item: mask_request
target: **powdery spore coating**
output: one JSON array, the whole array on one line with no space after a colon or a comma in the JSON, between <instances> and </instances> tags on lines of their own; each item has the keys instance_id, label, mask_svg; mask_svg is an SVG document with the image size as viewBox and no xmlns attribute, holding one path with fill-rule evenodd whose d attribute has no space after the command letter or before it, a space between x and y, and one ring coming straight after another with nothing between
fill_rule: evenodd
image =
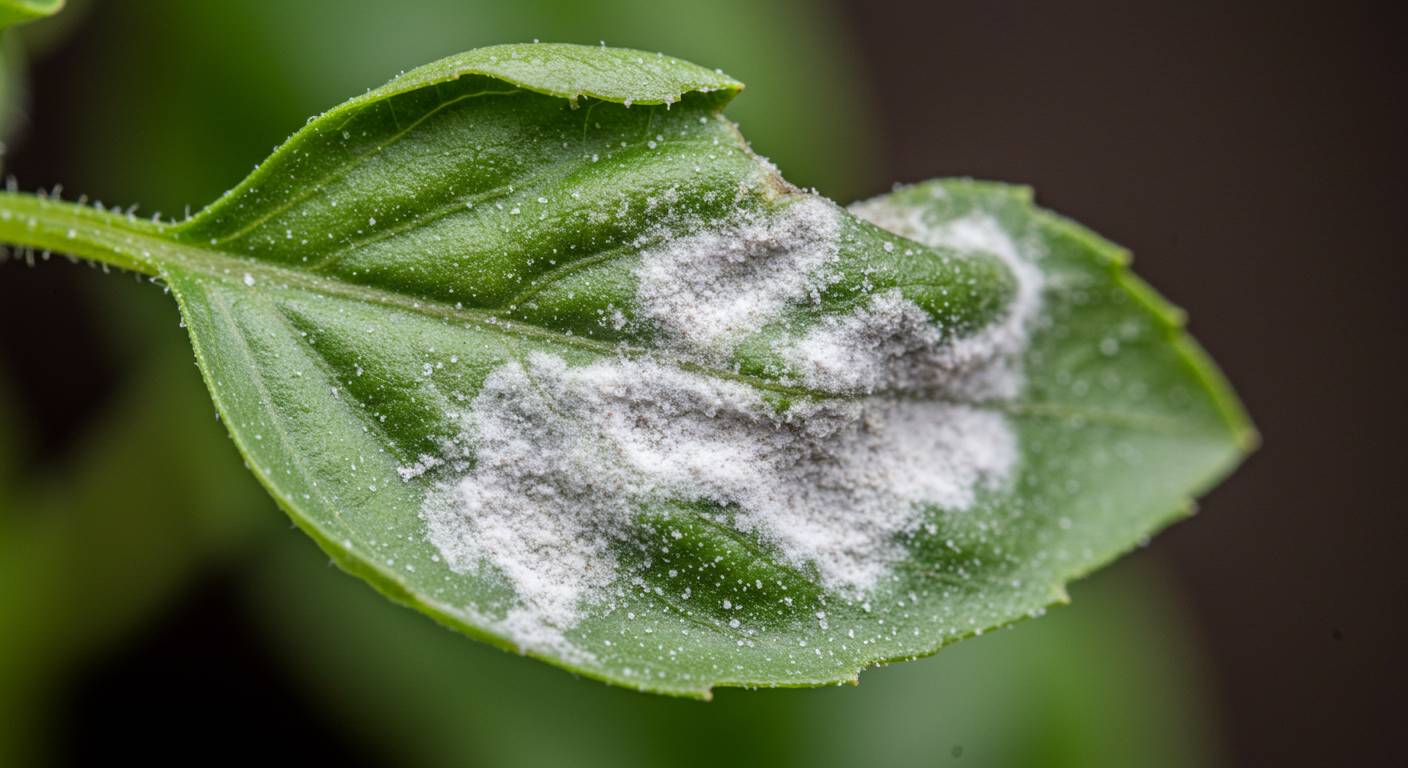
<instances>
[{"instance_id":1,"label":"powdery spore coating","mask_svg":"<svg viewBox=\"0 0 1408 768\"><path fill-rule=\"evenodd\" d=\"M430 538L454 570L466 573L488 562L513 586L518 600L498 627L529 651L567 648L563 635L618 576L612 545L631 540L637 516L651 505L670 500L709 501L733 511L734 525L775 548L784 561L816 573L827 590L857 599L879 582L905 553L903 538L922 523L926 506L967 509L979 491L1006 483L1017 459L1017 439L1001 415L964 406L918 400L878 399L811 403L779 414L751 388L643 360L612 360L574 368L555 356L536 353L525 362L505 365L488 378L466 417L466 431L479 458L473 470L424 511Z\"/></svg>"},{"instance_id":2,"label":"powdery spore coating","mask_svg":"<svg viewBox=\"0 0 1408 768\"><path fill-rule=\"evenodd\" d=\"M1025 251L993 219L979 215L934 225L919 212L866 203L853 210L878 225L927 245L990 252L1003 260L1017 279L1016 297L1003 319L967 338L945 339L924 311L896 290L877 293L860 310L827 319L779 352L805 384L824 391L867 396L795 403L780 413L751 386L651 359L620 357L579 366L540 352L493 371L462 418L463 440L475 458L472 468L434 493L422 511L430 540L457 573L487 568L511 585L515 598L503 619L486 622L479 606L468 609L524 650L583 656L565 635L620 582L619 547L640 545L638 516L670 502L711 502L726 512L727 523L774 549L780 560L816 575L825 589L847 598L861 598L889 575L931 509L970 509L980 493L1010 483L1020 454L1015 434L1002 413L952 401L988 402L1015 396L1022 385L1020 357L1040 302L1041 276ZM818 299L838 255L841 210L824 199L803 195L774 213L739 211L730 221L677 237L658 232L641 239L636 316L656 331L661 360L680 358L710 367L728 363L735 341L766 326L787 308Z\"/></svg>"},{"instance_id":3,"label":"powdery spore coating","mask_svg":"<svg viewBox=\"0 0 1408 768\"><path fill-rule=\"evenodd\" d=\"M921 308L892 291L875 295L868 305L846 316L829 318L785 355L809 385L834 391L933 390L951 397L979 402L1013 399L1020 393L1024 382L1021 359L1041 309L1045 278L1037 263L1043 254L1036 240L1018 240L986 212L973 212L949 221L932 221L933 213L921 207L897 207L884 197L851 205L850 212L886 230L928 246L966 252L982 251L998 257L1015 278L1015 293L1001 320L973 334L943 342Z\"/></svg>"},{"instance_id":4,"label":"powdery spore coating","mask_svg":"<svg viewBox=\"0 0 1408 768\"><path fill-rule=\"evenodd\" d=\"M813 297L828 279L824 267L837 258L838 207L822 198L807 195L775 213L739 212L731 222L684 236L658 238L643 251L637 274L637 301L642 317L662 333L666 344L686 349L696 357L718 360L727 356L733 343L760 328L786 306Z\"/></svg>"}]
</instances>

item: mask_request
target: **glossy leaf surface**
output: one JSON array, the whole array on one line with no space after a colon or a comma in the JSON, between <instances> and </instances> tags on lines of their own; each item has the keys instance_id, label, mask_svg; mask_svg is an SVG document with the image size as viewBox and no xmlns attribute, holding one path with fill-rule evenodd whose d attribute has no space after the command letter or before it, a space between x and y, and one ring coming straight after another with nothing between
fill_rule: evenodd
<instances>
[{"instance_id":1,"label":"glossy leaf surface","mask_svg":"<svg viewBox=\"0 0 1408 768\"><path fill-rule=\"evenodd\" d=\"M1181 331L1178 314L1126 271L1124 253L1077 225L1034 207L1025 189L960 180L917 185L843 211L789 185L748 147L720 110L741 86L722 74L655 54L604 48L533 45L481 49L415 70L310 122L239 186L185 223L169 225L13 194L0 195L0 240L65 252L161 277L176 296L215 403L249 465L279 503L341 566L398 600L466 633L613 683L674 694L705 695L715 685L811 685L848 680L866 665L927 654L946 643L1042 611L1071 580L1127 550L1187 510L1191 499L1232 467L1254 439L1244 415L1211 364ZM867 395L804 383L775 350L853 309L861 297L892 289L922 309L949 340L970 337L996 321L1014 300L1017 278L994 254L927 241L925 234L977 216L1038 254L1044 307L1022 359L1026 382L1017 398L966 398L964 406L995 411L1014 426L1021 454L1015 478L959 514L934 510L893 574L862 599L834 594L810 570L783 562L766 542L723 525L687 498L642 511L638 540L611 600L594 604L568 634L569 647L523 641L503 620L514 590L491 572L452 570L427 538L422 507L454 475L451 466L406 473L457 437L460 413L497 370L543 354L577 367L621 359L649 359L698 377L753 389L778 407ZM642 251L746 215L779 218L804 205L826 206L838 229L834 279L781 321L748 331L718 355L679 354L638 304ZM638 557L648 546L668 553L668 564Z\"/></svg>"}]
</instances>

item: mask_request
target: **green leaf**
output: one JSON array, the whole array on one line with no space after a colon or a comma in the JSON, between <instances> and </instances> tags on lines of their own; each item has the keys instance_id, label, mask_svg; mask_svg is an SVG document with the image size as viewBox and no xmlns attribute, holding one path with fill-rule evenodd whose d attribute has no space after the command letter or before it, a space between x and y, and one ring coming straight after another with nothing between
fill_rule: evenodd
<instances>
[{"instance_id":1,"label":"green leaf","mask_svg":"<svg viewBox=\"0 0 1408 768\"><path fill-rule=\"evenodd\" d=\"M867 665L928 654L947 643L1040 611L1073 579L1130 548L1188 509L1189 499L1231 469L1254 439L1234 397L1164 303L1126 272L1123 253L1076 225L1033 207L1026 190L967 181L929 182L845 210L785 183L719 112L742 85L719 73L653 53L537 43L480 49L412 71L311 121L240 185L190 220L173 225L22 195L0 195L0 240L60 251L161 277L176 297L213 399L251 469L289 514L345 569L449 626L607 682L659 692L706 697L713 685L815 685L850 680Z\"/></svg>"},{"instance_id":2,"label":"green leaf","mask_svg":"<svg viewBox=\"0 0 1408 768\"><path fill-rule=\"evenodd\" d=\"M64 0L0 0L0 31L14 25L53 15L62 9L64 5Z\"/></svg>"},{"instance_id":3,"label":"green leaf","mask_svg":"<svg viewBox=\"0 0 1408 768\"><path fill-rule=\"evenodd\" d=\"M0 0L0 167L3 167L4 141L9 138L15 119L15 114L23 98L23 82L25 70L23 58L17 49L16 40L6 33L9 27L52 15L62 9L65 0Z\"/></svg>"}]
</instances>

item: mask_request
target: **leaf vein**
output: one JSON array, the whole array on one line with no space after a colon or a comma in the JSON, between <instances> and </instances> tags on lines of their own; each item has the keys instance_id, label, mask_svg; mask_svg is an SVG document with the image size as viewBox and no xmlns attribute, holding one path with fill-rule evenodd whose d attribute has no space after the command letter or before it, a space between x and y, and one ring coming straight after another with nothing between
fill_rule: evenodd
<instances>
[{"instance_id":1,"label":"leaf vein","mask_svg":"<svg viewBox=\"0 0 1408 768\"><path fill-rule=\"evenodd\" d=\"M486 90L462 95L440 103L405 127L372 148L351 158L320 178L309 183L299 192L291 196L279 205L256 217L247 224L233 232L215 239L214 245L220 246L236 241L263 225L276 216L321 193L325 185L340 178L385 149L399 142L427 120L447 108L463 101L483 96L518 94L522 89L515 88L504 91ZM349 121L362 112L358 111L348 117ZM190 224L200 220L194 218Z\"/></svg>"}]
</instances>

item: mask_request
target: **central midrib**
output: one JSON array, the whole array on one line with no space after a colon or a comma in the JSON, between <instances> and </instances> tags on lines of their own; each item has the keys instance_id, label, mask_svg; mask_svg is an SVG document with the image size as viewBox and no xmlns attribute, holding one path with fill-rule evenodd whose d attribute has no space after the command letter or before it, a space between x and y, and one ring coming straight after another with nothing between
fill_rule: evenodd
<instances>
[{"instance_id":1,"label":"central midrib","mask_svg":"<svg viewBox=\"0 0 1408 768\"><path fill-rule=\"evenodd\" d=\"M678 368L780 394L819 400L858 400L877 395L829 393L781 383L718 368L656 350L622 343L609 343L504 318L496 312L419 299L388 290L350 283L263 262L246 256L236 256L170 240L161 234L160 226L113 212L99 211L70 203L6 194L4 202L16 213L26 217L26 227L6 227L13 242L62 251L65 245L84 246L81 256L127 269L135 267L158 278L166 270L178 268L221 281L239 281L248 273L255 281L402 310L450 322L460 322L507 335L540 339L549 343L586 350L604 356L626 356L653 358ZM1057 418L1074 418L1173 434L1189 433L1188 425L1175 418L1113 411L1053 401L1033 402L955 399L951 395L932 392L909 392L901 396L935 400L1029 416ZM78 239L59 234L75 230Z\"/></svg>"},{"instance_id":2,"label":"central midrib","mask_svg":"<svg viewBox=\"0 0 1408 768\"><path fill-rule=\"evenodd\" d=\"M447 304L439 301L417 298L393 291L351 283L259 261L173 242L158 236L123 229L124 233L144 240L153 262L162 270L177 268L229 283L232 288L248 273L256 285L266 282L284 289L299 290L323 296L332 296L414 313L448 322L461 322L510 336L536 338L551 343L590 351L605 356L654 357L669 365L783 394L816 399L856 399L860 396L841 395L783 384L752 376L715 368L658 350L621 343L606 342L509 319L495 311ZM259 290L250 286L244 290Z\"/></svg>"}]
</instances>

